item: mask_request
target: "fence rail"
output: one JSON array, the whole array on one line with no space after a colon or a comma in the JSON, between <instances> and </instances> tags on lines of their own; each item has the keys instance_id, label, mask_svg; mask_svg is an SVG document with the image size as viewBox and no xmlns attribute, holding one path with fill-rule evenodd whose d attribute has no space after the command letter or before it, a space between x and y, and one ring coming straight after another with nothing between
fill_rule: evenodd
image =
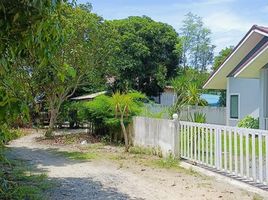
<instances>
[{"instance_id":1,"label":"fence rail","mask_svg":"<svg viewBox=\"0 0 268 200\"><path fill-rule=\"evenodd\" d=\"M180 149L181 157L213 168L239 178L257 183L268 185L268 131L233 127L189 122L181 121L179 126L180 138Z\"/></svg>"}]
</instances>

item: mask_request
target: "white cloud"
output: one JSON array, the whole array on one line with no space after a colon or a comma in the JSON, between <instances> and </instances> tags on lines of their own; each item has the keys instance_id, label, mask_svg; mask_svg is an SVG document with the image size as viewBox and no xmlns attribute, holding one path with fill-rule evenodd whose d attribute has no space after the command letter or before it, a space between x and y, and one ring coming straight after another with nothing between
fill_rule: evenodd
<instances>
[{"instance_id":1,"label":"white cloud","mask_svg":"<svg viewBox=\"0 0 268 200\"><path fill-rule=\"evenodd\" d=\"M213 30L218 32L221 31L229 31L233 30L244 31L250 30L249 29L254 23L253 21L247 20L236 15L228 11L224 11L226 12L218 12L212 13L204 17L204 22L207 26Z\"/></svg>"}]
</instances>

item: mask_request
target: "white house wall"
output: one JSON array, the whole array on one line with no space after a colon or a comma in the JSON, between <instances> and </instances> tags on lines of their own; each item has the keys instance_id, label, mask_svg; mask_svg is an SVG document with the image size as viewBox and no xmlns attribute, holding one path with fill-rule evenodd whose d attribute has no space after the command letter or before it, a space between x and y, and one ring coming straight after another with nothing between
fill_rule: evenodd
<instances>
[{"instance_id":1,"label":"white house wall","mask_svg":"<svg viewBox=\"0 0 268 200\"><path fill-rule=\"evenodd\" d=\"M260 80L258 79L254 79L236 78L231 77L227 78L227 100L226 98L227 106L227 115L226 117L227 125L234 126L236 126L239 120L244 118L245 116L249 115L254 117L255 118L259 117L260 97ZM239 96L239 104L238 102L239 110L239 115L238 119L230 119L230 95L232 94L238 94Z\"/></svg>"},{"instance_id":2,"label":"white house wall","mask_svg":"<svg viewBox=\"0 0 268 200\"><path fill-rule=\"evenodd\" d=\"M265 120L268 116L268 109L267 105L268 99L268 93L267 89L268 83L268 65L260 70L260 86L261 90L260 101L260 129L267 129L267 120Z\"/></svg>"}]
</instances>

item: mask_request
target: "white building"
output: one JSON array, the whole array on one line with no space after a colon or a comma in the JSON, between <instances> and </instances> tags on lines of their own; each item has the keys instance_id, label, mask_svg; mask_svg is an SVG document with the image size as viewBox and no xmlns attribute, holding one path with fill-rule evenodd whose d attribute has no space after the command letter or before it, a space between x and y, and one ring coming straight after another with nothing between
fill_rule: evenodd
<instances>
[{"instance_id":1,"label":"white building","mask_svg":"<svg viewBox=\"0 0 268 200\"><path fill-rule=\"evenodd\" d=\"M203 87L205 89L226 89L227 110L226 115L226 119L227 125L235 126L239 120L244 118L245 116L250 115L256 118L259 117L260 121L260 129L268 129L268 86L268 31L268 27L263 27L254 25L247 33L234 49L232 53L228 56L221 66L213 73Z\"/></svg>"}]
</instances>

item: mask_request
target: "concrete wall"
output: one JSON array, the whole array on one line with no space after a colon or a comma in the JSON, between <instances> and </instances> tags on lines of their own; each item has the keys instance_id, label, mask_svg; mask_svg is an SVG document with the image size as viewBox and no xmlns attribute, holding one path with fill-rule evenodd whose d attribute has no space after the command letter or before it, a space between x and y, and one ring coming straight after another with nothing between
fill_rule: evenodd
<instances>
[{"instance_id":1,"label":"concrete wall","mask_svg":"<svg viewBox=\"0 0 268 200\"><path fill-rule=\"evenodd\" d=\"M251 79L237 78L229 77L227 80L227 98L226 96L227 110L226 115L227 125L232 126L236 126L239 120L243 119L245 116L250 115L254 117L255 118L259 117L260 97L261 93L260 92L260 80L258 79ZM238 119L231 119L230 116L230 95L232 94L238 94L239 96L239 115Z\"/></svg>"},{"instance_id":2,"label":"concrete wall","mask_svg":"<svg viewBox=\"0 0 268 200\"><path fill-rule=\"evenodd\" d=\"M206 123L216 124L221 125L226 125L226 107L222 107L198 106L197 108L194 106L187 106L181 113L180 119L186 121L188 121L188 116L190 112L193 115L194 112L200 112L205 114L206 116ZM145 104L146 107L150 112L155 113L163 112L163 116L162 117L167 119L170 117L168 113L169 106L165 106L157 104Z\"/></svg>"},{"instance_id":3,"label":"concrete wall","mask_svg":"<svg viewBox=\"0 0 268 200\"><path fill-rule=\"evenodd\" d=\"M178 141L178 136L178 132L176 128L176 124L173 120L161 119L156 119L141 117L135 117L133 120L133 134L134 136L133 141L134 145L140 146L153 147L160 147L161 150L163 154L163 156L167 156L171 153L175 155L178 155L178 142L176 144L175 141Z\"/></svg>"},{"instance_id":4,"label":"concrete wall","mask_svg":"<svg viewBox=\"0 0 268 200\"><path fill-rule=\"evenodd\" d=\"M188 121L189 115L190 114L193 116L194 113L197 112L202 113L206 115L206 123L212 124L225 125L226 125L226 107L211 107L207 106L201 107L203 106L199 106L196 108L195 106L191 106L189 107L184 109L181 113L180 120L187 121Z\"/></svg>"}]
</instances>

